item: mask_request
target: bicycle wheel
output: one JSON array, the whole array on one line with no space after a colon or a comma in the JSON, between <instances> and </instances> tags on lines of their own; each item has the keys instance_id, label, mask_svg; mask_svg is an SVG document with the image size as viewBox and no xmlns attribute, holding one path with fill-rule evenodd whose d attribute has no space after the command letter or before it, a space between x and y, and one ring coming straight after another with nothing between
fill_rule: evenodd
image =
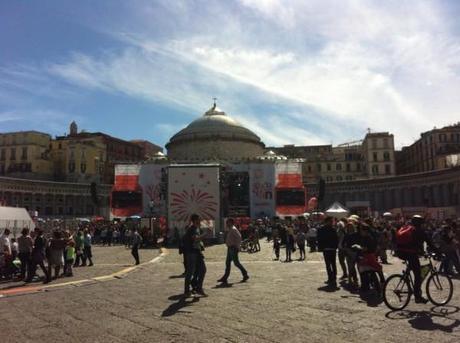
<instances>
[{"instance_id":1,"label":"bicycle wheel","mask_svg":"<svg viewBox=\"0 0 460 343\"><path fill-rule=\"evenodd\" d=\"M397 274L389 276L384 284L383 293L383 299L385 303L390 309L395 310L401 310L405 308L409 302L412 293L407 279L402 276L404 275Z\"/></svg>"},{"instance_id":2,"label":"bicycle wheel","mask_svg":"<svg viewBox=\"0 0 460 343\"><path fill-rule=\"evenodd\" d=\"M445 305L451 300L453 293L453 284L451 278L447 275L436 274L431 274L428 279L426 285L426 293L429 300L434 304L440 306Z\"/></svg>"}]
</instances>

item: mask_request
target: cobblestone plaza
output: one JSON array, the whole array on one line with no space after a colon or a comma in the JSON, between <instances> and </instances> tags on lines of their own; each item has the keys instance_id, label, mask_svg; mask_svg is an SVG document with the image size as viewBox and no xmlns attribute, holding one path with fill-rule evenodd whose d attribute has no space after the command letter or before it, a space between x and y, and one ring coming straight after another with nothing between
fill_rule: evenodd
<instances>
[{"instance_id":1,"label":"cobblestone plaza","mask_svg":"<svg viewBox=\"0 0 460 343\"><path fill-rule=\"evenodd\" d=\"M3 342L52 342L66 340L77 342L312 342L456 342L460 341L459 281L454 279L454 296L449 306L417 305L412 301L404 311L392 312L373 297L363 298L342 288L334 292L324 291L325 270L320 253L309 253L305 262L284 263L273 260L271 246L263 242L261 252L254 254L241 253L241 259L251 276L248 283L240 283L241 277L238 270L232 269L229 287L219 288L216 281L222 275L224 267L225 247L221 245L209 247L205 252L208 272L204 283L208 298L181 300L184 280L179 276L183 271L182 259L175 249L167 250L153 263L143 263L139 268L119 277L99 278L125 268L133 263L129 251L123 247L101 247L95 249L95 266L91 268L76 268L73 282L85 279L91 281L55 287L29 294L14 293L0 298L0 330ZM391 265L385 266L385 275L400 271L402 267L398 259L390 259ZM141 259L145 262L160 256L159 250L141 250ZM70 279L62 279L56 282L66 282ZM9 285L1 285L4 291ZM98 281L90 279L98 277Z\"/></svg>"}]
</instances>

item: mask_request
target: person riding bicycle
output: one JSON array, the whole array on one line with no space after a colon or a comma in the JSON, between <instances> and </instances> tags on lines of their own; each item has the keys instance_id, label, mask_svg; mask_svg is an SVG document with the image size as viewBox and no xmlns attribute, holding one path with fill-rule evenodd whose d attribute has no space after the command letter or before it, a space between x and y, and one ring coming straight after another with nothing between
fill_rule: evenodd
<instances>
[{"instance_id":1,"label":"person riding bicycle","mask_svg":"<svg viewBox=\"0 0 460 343\"><path fill-rule=\"evenodd\" d=\"M426 233L423 227L424 219L421 215L414 215L409 225L402 226L396 233L396 255L401 259L405 260L408 264L409 269L414 273L414 290L415 302L424 304L428 302L428 300L422 296L421 283L422 285L421 267L419 259L419 255L423 255L424 251L424 242L427 243L429 250L434 251L436 250L430 237Z\"/></svg>"}]
</instances>

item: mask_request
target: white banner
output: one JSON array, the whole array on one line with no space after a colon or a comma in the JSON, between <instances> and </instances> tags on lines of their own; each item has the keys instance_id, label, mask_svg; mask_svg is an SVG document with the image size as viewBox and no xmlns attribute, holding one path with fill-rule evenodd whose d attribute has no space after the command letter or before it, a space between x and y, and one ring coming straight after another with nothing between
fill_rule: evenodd
<instances>
[{"instance_id":1,"label":"white banner","mask_svg":"<svg viewBox=\"0 0 460 343\"><path fill-rule=\"evenodd\" d=\"M168 217L169 227L174 233L174 228L181 230L190 223L190 215L197 214L202 218L202 226L211 228L215 234L220 228L220 197L219 170L219 166L205 166L201 167L189 166L170 166L168 173L169 184L168 195Z\"/></svg>"},{"instance_id":2,"label":"white banner","mask_svg":"<svg viewBox=\"0 0 460 343\"><path fill-rule=\"evenodd\" d=\"M165 196L166 194L161 192L161 188L162 168L166 169L167 165L155 164L146 164L141 167L139 174L139 183L142 188L143 194L143 216L151 216L166 215L166 201Z\"/></svg>"},{"instance_id":3,"label":"white banner","mask_svg":"<svg viewBox=\"0 0 460 343\"><path fill-rule=\"evenodd\" d=\"M274 190L275 174L274 163L252 163L250 166L250 204L251 218L261 218L267 216L271 218L275 215L275 197Z\"/></svg>"},{"instance_id":4,"label":"white banner","mask_svg":"<svg viewBox=\"0 0 460 343\"><path fill-rule=\"evenodd\" d=\"M275 165L277 175L282 174L302 174L302 167L300 162L284 161L276 161Z\"/></svg>"},{"instance_id":5,"label":"white banner","mask_svg":"<svg viewBox=\"0 0 460 343\"><path fill-rule=\"evenodd\" d=\"M115 167L115 176L129 175L129 176L133 175L138 176L141 168L141 165L137 164L116 164Z\"/></svg>"}]
</instances>

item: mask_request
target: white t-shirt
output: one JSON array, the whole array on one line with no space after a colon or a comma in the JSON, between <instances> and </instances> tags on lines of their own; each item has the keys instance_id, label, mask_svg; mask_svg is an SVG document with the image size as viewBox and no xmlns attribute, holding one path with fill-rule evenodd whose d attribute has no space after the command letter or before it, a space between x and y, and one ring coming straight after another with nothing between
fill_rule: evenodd
<instances>
[{"instance_id":1,"label":"white t-shirt","mask_svg":"<svg viewBox=\"0 0 460 343\"><path fill-rule=\"evenodd\" d=\"M11 255L11 247L9 237L4 234L3 233L0 237L0 254L1 254L5 253L5 249L9 255L10 253Z\"/></svg>"}]
</instances>

